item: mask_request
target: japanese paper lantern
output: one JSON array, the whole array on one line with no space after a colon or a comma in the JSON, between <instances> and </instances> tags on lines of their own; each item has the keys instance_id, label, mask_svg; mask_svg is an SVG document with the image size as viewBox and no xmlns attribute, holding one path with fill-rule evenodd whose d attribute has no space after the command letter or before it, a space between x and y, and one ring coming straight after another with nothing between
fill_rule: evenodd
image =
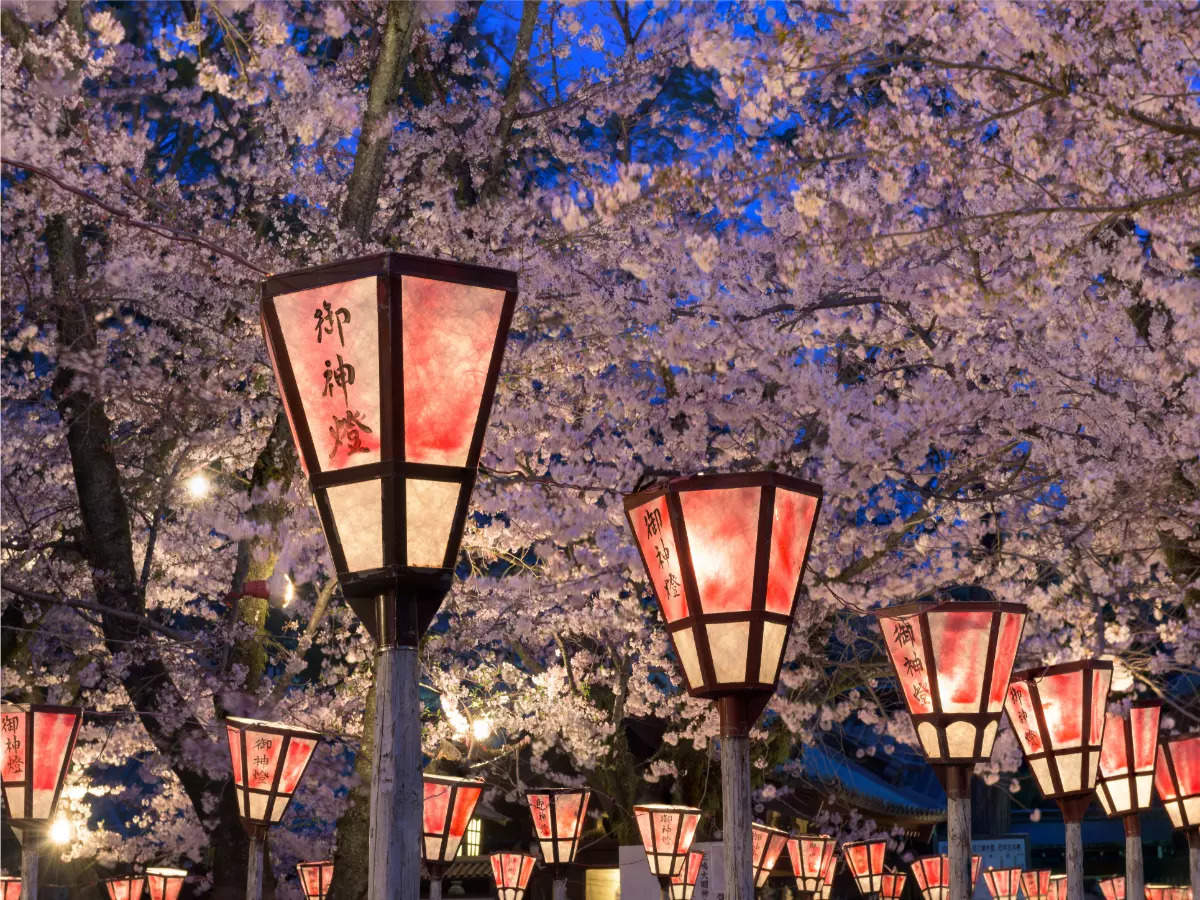
<instances>
[{"instance_id":1,"label":"japanese paper lantern","mask_svg":"<svg viewBox=\"0 0 1200 900\"><path fill-rule=\"evenodd\" d=\"M1145 887L1145 894L1146 900L1174 900L1172 895L1173 889L1173 885L1159 884L1147 884Z\"/></svg>"},{"instance_id":2,"label":"japanese paper lantern","mask_svg":"<svg viewBox=\"0 0 1200 900\"><path fill-rule=\"evenodd\" d=\"M1021 876L1022 886L1026 900L1047 900L1050 892L1050 880L1052 876L1052 871L1048 870L1036 870L1024 871Z\"/></svg>"},{"instance_id":3,"label":"japanese paper lantern","mask_svg":"<svg viewBox=\"0 0 1200 900\"><path fill-rule=\"evenodd\" d=\"M689 807L653 804L635 806L634 811L651 873L662 882L683 871L701 815L701 810Z\"/></svg>"},{"instance_id":4,"label":"japanese paper lantern","mask_svg":"<svg viewBox=\"0 0 1200 900\"><path fill-rule=\"evenodd\" d=\"M516 275L508 271L392 253L386 253L272 276L262 283L262 327L299 457L310 484L342 590L375 638L379 637L374 598L404 584L406 597L416 599L416 622L399 625L423 633L448 587L457 556L517 293Z\"/></svg>"},{"instance_id":5,"label":"japanese paper lantern","mask_svg":"<svg viewBox=\"0 0 1200 900\"><path fill-rule=\"evenodd\" d=\"M912 862L911 867L915 882L925 900L948 900L950 893L950 865L949 856L944 854L919 858ZM971 886L972 892L978 879L981 863L981 857L974 854L971 858Z\"/></svg>"},{"instance_id":6,"label":"japanese paper lantern","mask_svg":"<svg viewBox=\"0 0 1200 900\"><path fill-rule=\"evenodd\" d=\"M836 846L834 837L827 835L803 835L787 839L787 847L798 892L812 894L819 893L828 869L832 868Z\"/></svg>"},{"instance_id":7,"label":"japanese paper lantern","mask_svg":"<svg viewBox=\"0 0 1200 900\"><path fill-rule=\"evenodd\" d=\"M5 703L0 709L0 731L4 740L0 744L0 779L8 818L15 827L45 823L54 815L65 780L82 717L81 708L40 704L14 705Z\"/></svg>"},{"instance_id":8,"label":"japanese paper lantern","mask_svg":"<svg viewBox=\"0 0 1200 900\"><path fill-rule=\"evenodd\" d=\"M532 856L514 852L503 852L490 855L491 866L499 900L521 900L527 887L536 859Z\"/></svg>"},{"instance_id":9,"label":"japanese paper lantern","mask_svg":"<svg viewBox=\"0 0 1200 900\"><path fill-rule=\"evenodd\" d=\"M1096 791L1098 798L1107 816L1124 816L1142 812L1152 808L1153 782L1161 705L1153 702L1134 703L1127 715L1107 714L1102 742Z\"/></svg>"},{"instance_id":10,"label":"japanese paper lantern","mask_svg":"<svg viewBox=\"0 0 1200 900\"><path fill-rule=\"evenodd\" d=\"M902 896L907 879L907 875L903 874L891 869L886 869L882 879L882 888L880 892L880 896L881 900L899 900Z\"/></svg>"},{"instance_id":11,"label":"japanese paper lantern","mask_svg":"<svg viewBox=\"0 0 1200 900\"><path fill-rule=\"evenodd\" d=\"M321 736L316 732L279 723L227 716L226 722L237 802L243 824L253 833L280 821L306 769Z\"/></svg>"},{"instance_id":12,"label":"japanese paper lantern","mask_svg":"<svg viewBox=\"0 0 1200 900\"><path fill-rule=\"evenodd\" d=\"M591 792L584 788L546 788L527 791L527 799L530 807L535 833L540 843L544 861L551 865L565 865L573 862L584 826L587 808Z\"/></svg>"},{"instance_id":13,"label":"japanese paper lantern","mask_svg":"<svg viewBox=\"0 0 1200 900\"><path fill-rule=\"evenodd\" d=\"M130 874L102 880L109 900L140 900L145 886L146 880L143 876Z\"/></svg>"},{"instance_id":14,"label":"japanese paper lantern","mask_svg":"<svg viewBox=\"0 0 1200 900\"><path fill-rule=\"evenodd\" d=\"M301 862L296 866L301 888L306 900L323 900L329 890L334 870L334 863L330 860Z\"/></svg>"},{"instance_id":15,"label":"japanese paper lantern","mask_svg":"<svg viewBox=\"0 0 1200 900\"><path fill-rule=\"evenodd\" d=\"M145 875L150 900L178 900L184 881L189 873L185 870L175 868L155 867L147 868Z\"/></svg>"},{"instance_id":16,"label":"japanese paper lantern","mask_svg":"<svg viewBox=\"0 0 1200 900\"><path fill-rule=\"evenodd\" d=\"M1019 603L949 600L940 602L904 604L875 611L889 655L927 761L936 766L972 766L989 758L999 725L1006 690L1026 617L1026 607Z\"/></svg>"},{"instance_id":17,"label":"japanese paper lantern","mask_svg":"<svg viewBox=\"0 0 1200 900\"><path fill-rule=\"evenodd\" d=\"M752 867L756 887L764 887L786 845L789 833L780 829L760 823L754 822L752 826Z\"/></svg>"},{"instance_id":18,"label":"japanese paper lantern","mask_svg":"<svg viewBox=\"0 0 1200 900\"><path fill-rule=\"evenodd\" d=\"M1200 828L1200 735L1162 739L1159 744L1155 774L1155 787L1174 828Z\"/></svg>"},{"instance_id":19,"label":"japanese paper lantern","mask_svg":"<svg viewBox=\"0 0 1200 900\"><path fill-rule=\"evenodd\" d=\"M1058 801L1068 817L1081 816L1095 787L1105 720L1104 713L1112 672L1112 662L1105 660L1082 660L1064 664L1027 670L1013 675L1006 700L1006 709L1036 781L1045 796Z\"/></svg>"},{"instance_id":20,"label":"japanese paper lantern","mask_svg":"<svg viewBox=\"0 0 1200 900\"><path fill-rule=\"evenodd\" d=\"M837 858L833 857L830 861L818 896L819 900L831 900L834 882L836 876L837 866Z\"/></svg>"},{"instance_id":21,"label":"japanese paper lantern","mask_svg":"<svg viewBox=\"0 0 1200 900\"><path fill-rule=\"evenodd\" d=\"M4 900L21 900L22 881L20 877L5 875L0 875L0 897Z\"/></svg>"},{"instance_id":22,"label":"japanese paper lantern","mask_svg":"<svg viewBox=\"0 0 1200 900\"><path fill-rule=\"evenodd\" d=\"M669 900L691 900L705 854L701 851L691 850L688 855L686 864L679 874L672 876L669 888Z\"/></svg>"},{"instance_id":23,"label":"japanese paper lantern","mask_svg":"<svg viewBox=\"0 0 1200 900\"><path fill-rule=\"evenodd\" d=\"M423 778L424 790L422 858L427 866L450 863L456 856L477 803L485 786L484 781L441 775L425 774Z\"/></svg>"},{"instance_id":24,"label":"japanese paper lantern","mask_svg":"<svg viewBox=\"0 0 1200 900\"><path fill-rule=\"evenodd\" d=\"M1104 900L1125 900L1125 876L1114 876L1100 880L1099 884Z\"/></svg>"},{"instance_id":25,"label":"japanese paper lantern","mask_svg":"<svg viewBox=\"0 0 1200 900\"><path fill-rule=\"evenodd\" d=\"M843 856L857 887L863 896L881 893L886 847L886 841L861 841L842 844Z\"/></svg>"},{"instance_id":26,"label":"japanese paper lantern","mask_svg":"<svg viewBox=\"0 0 1200 900\"><path fill-rule=\"evenodd\" d=\"M1068 900L1068 876L1064 874L1051 874L1049 883L1048 900Z\"/></svg>"},{"instance_id":27,"label":"japanese paper lantern","mask_svg":"<svg viewBox=\"0 0 1200 900\"><path fill-rule=\"evenodd\" d=\"M822 496L820 486L774 472L702 475L677 479L624 498L625 512L691 695L716 698L746 693L769 696L774 690Z\"/></svg>"},{"instance_id":28,"label":"japanese paper lantern","mask_svg":"<svg viewBox=\"0 0 1200 900\"><path fill-rule=\"evenodd\" d=\"M1021 887L1021 878L1022 870L1018 868L1002 868L998 869L989 867L983 871L985 883L993 900L1017 900Z\"/></svg>"}]
</instances>

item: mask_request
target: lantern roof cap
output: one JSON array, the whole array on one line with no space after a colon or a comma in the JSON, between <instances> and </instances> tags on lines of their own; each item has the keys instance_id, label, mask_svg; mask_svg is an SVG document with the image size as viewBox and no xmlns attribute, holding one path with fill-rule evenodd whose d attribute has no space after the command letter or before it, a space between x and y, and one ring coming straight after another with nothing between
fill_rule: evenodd
<instances>
[{"instance_id":1,"label":"lantern roof cap","mask_svg":"<svg viewBox=\"0 0 1200 900\"><path fill-rule=\"evenodd\" d=\"M263 295L269 297L371 275L408 275L510 291L517 291L517 273L510 270L466 263L445 259L392 252L383 252L272 274L262 281Z\"/></svg>"},{"instance_id":2,"label":"lantern roof cap","mask_svg":"<svg viewBox=\"0 0 1200 900\"><path fill-rule=\"evenodd\" d=\"M296 736L319 739L323 736L318 732L298 726L291 725L286 723L269 721L250 718L228 716L223 720L240 728L246 728L260 730L264 729Z\"/></svg>"},{"instance_id":3,"label":"lantern roof cap","mask_svg":"<svg viewBox=\"0 0 1200 900\"><path fill-rule=\"evenodd\" d=\"M324 859L320 860L300 861L296 866L315 866L328 865L332 864L332 859Z\"/></svg>"},{"instance_id":4,"label":"lantern roof cap","mask_svg":"<svg viewBox=\"0 0 1200 900\"><path fill-rule=\"evenodd\" d=\"M819 484L777 471L763 470L744 472L715 472L673 477L653 484L640 491L627 494L624 500L625 510L639 506L648 499L668 493L704 490L775 486L818 497L823 497L823 487Z\"/></svg>"},{"instance_id":5,"label":"lantern roof cap","mask_svg":"<svg viewBox=\"0 0 1200 900\"><path fill-rule=\"evenodd\" d=\"M633 807L635 810L642 809L654 812L681 812L685 813L700 812L698 808L682 805L678 805L655 803L644 803L642 804L637 804Z\"/></svg>"},{"instance_id":6,"label":"lantern roof cap","mask_svg":"<svg viewBox=\"0 0 1200 900\"><path fill-rule=\"evenodd\" d=\"M144 872L149 875L156 875L168 877L187 877L188 871L183 869L164 867L148 867Z\"/></svg>"},{"instance_id":7,"label":"lantern roof cap","mask_svg":"<svg viewBox=\"0 0 1200 900\"><path fill-rule=\"evenodd\" d=\"M1113 670L1113 662L1109 660L1086 658L1065 663L1043 666L1033 667L1012 673L1010 681L1034 681L1055 675L1066 674L1088 669Z\"/></svg>"},{"instance_id":8,"label":"lantern roof cap","mask_svg":"<svg viewBox=\"0 0 1200 900\"><path fill-rule=\"evenodd\" d=\"M790 836L789 832L778 827L755 821L752 826L766 832L776 834L781 834Z\"/></svg>"},{"instance_id":9,"label":"lantern roof cap","mask_svg":"<svg viewBox=\"0 0 1200 900\"><path fill-rule=\"evenodd\" d=\"M532 794L570 794L590 792L591 788L584 786L575 787L565 786L556 786L552 787L534 787L526 788L525 792L527 795Z\"/></svg>"},{"instance_id":10,"label":"lantern roof cap","mask_svg":"<svg viewBox=\"0 0 1200 900\"><path fill-rule=\"evenodd\" d=\"M1027 606L1021 602L992 600L959 600L948 598L940 600L917 600L869 610L870 614L880 618L895 618L917 615L944 609L963 612L991 612L995 611L1015 613L1027 613Z\"/></svg>"},{"instance_id":11,"label":"lantern roof cap","mask_svg":"<svg viewBox=\"0 0 1200 900\"><path fill-rule=\"evenodd\" d=\"M422 773L423 780L435 783L485 787L487 783L481 779L448 775L431 773Z\"/></svg>"}]
</instances>

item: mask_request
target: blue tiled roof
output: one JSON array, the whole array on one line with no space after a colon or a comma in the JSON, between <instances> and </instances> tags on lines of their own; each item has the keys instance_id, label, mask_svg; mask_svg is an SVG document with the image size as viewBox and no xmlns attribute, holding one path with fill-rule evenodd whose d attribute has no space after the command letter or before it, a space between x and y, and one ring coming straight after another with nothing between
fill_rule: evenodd
<instances>
[{"instance_id":1,"label":"blue tiled roof","mask_svg":"<svg viewBox=\"0 0 1200 900\"><path fill-rule=\"evenodd\" d=\"M929 822L939 822L945 820L945 799L939 787L936 796L909 786L891 782L875 774L835 751L815 746L803 746L801 750L801 763L805 773L809 778L826 786L836 784L853 804L864 810L901 816Z\"/></svg>"}]
</instances>

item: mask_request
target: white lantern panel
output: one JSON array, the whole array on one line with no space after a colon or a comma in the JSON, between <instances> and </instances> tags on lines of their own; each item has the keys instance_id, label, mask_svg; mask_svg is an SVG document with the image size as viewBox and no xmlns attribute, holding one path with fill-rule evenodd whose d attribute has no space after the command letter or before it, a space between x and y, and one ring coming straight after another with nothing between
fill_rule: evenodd
<instances>
[{"instance_id":1,"label":"white lantern panel","mask_svg":"<svg viewBox=\"0 0 1200 900\"><path fill-rule=\"evenodd\" d=\"M775 675L783 649L787 629L784 624L773 622L763 622L763 635L758 680L765 683L774 681Z\"/></svg>"},{"instance_id":2,"label":"white lantern panel","mask_svg":"<svg viewBox=\"0 0 1200 900\"><path fill-rule=\"evenodd\" d=\"M694 689L704 687L704 679L698 657L694 635L690 626L673 633L676 648L688 683Z\"/></svg>"},{"instance_id":3,"label":"white lantern panel","mask_svg":"<svg viewBox=\"0 0 1200 900\"><path fill-rule=\"evenodd\" d=\"M750 626L748 622L731 622L727 623L706 624L706 629L716 678L719 683L737 683L746 681L747 653Z\"/></svg>"},{"instance_id":4,"label":"white lantern panel","mask_svg":"<svg viewBox=\"0 0 1200 900\"><path fill-rule=\"evenodd\" d=\"M407 565L411 566L441 568L444 564L460 490L459 484L455 482L431 481L406 478Z\"/></svg>"},{"instance_id":5,"label":"white lantern panel","mask_svg":"<svg viewBox=\"0 0 1200 900\"><path fill-rule=\"evenodd\" d=\"M382 490L380 481L372 480L331 486L327 490L327 498L349 572L359 572L383 567L382 510Z\"/></svg>"}]
</instances>

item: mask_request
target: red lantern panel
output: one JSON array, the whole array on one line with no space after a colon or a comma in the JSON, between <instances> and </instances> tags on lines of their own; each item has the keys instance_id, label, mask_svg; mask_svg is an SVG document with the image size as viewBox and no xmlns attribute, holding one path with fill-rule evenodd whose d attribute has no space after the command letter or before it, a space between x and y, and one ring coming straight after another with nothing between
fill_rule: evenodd
<instances>
[{"instance_id":1,"label":"red lantern panel","mask_svg":"<svg viewBox=\"0 0 1200 900\"><path fill-rule=\"evenodd\" d=\"M863 841L842 844L843 856L860 892L864 896L881 892L886 848L886 842L882 841L872 842Z\"/></svg>"},{"instance_id":2,"label":"red lantern panel","mask_svg":"<svg viewBox=\"0 0 1200 900\"><path fill-rule=\"evenodd\" d=\"M830 861L818 896L819 900L831 900L837 867L837 861L835 856Z\"/></svg>"},{"instance_id":3,"label":"red lantern panel","mask_svg":"<svg viewBox=\"0 0 1200 900\"><path fill-rule=\"evenodd\" d=\"M798 892L814 894L819 892L828 870L832 865L835 848L835 839L828 835L804 835L787 840L787 847Z\"/></svg>"},{"instance_id":4,"label":"red lantern panel","mask_svg":"<svg viewBox=\"0 0 1200 900\"><path fill-rule=\"evenodd\" d=\"M5 705L0 710L0 729L3 733L3 741L0 745L0 775L9 818L17 822L26 820L47 821L53 816L71 760L71 756L82 717L82 710L74 707L43 705Z\"/></svg>"},{"instance_id":5,"label":"red lantern panel","mask_svg":"<svg viewBox=\"0 0 1200 900\"><path fill-rule=\"evenodd\" d=\"M109 900L140 900L144 890L146 880L143 876L127 875L103 880Z\"/></svg>"},{"instance_id":6,"label":"red lantern panel","mask_svg":"<svg viewBox=\"0 0 1200 900\"><path fill-rule=\"evenodd\" d=\"M1104 900L1125 900L1126 889L1124 876L1116 876L1100 880L1099 884Z\"/></svg>"},{"instance_id":7,"label":"red lantern panel","mask_svg":"<svg viewBox=\"0 0 1200 900\"><path fill-rule=\"evenodd\" d=\"M485 786L483 781L427 774L423 776L424 790L422 858L426 863L449 863L455 858L477 803Z\"/></svg>"},{"instance_id":8,"label":"red lantern panel","mask_svg":"<svg viewBox=\"0 0 1200 900\"><path fill-rule=\"evenodd\" d=\"M1026 671L1013 676L1006 702L1007 711L1031 769L1044 795L1052 799L1089 793L1095 788L1104 724L1104 712L1112 671L1112 662L1100 660L1084 660L1071 663Z\"/></svg>"},{"instance_id":9,"label":"red lantern panel","mask_svg":"<svg viewBox=\"0 0 1200 900\"><path fill-rule=\"evenodd\" d=\"M764 887L786 845L788 838L787 832L755 821L752 825L752 864L756 887Z\"/></svg>"},{"instance_id":10,"label":"red lantern panel","mask_svg":"<svg viewBox=\"0 0 1200 900\"><path fill-rule=\"evenodd\" d=\"M655 804L634 806L634 811L651 873L661 880L668 879L683 871L699 822L701 811L695 808Z\"/></svg>"},{"instance_id":11,"label":"red lantern panel","mask_svg":"<svg viewBox=\"0 0 1200 900\"><path fill-rule=\"evenodd\" d=\"M329 890L334 870L334 866L331 860L300 862L296 866L301 887L306 900L323 900Z\"/></svg>"},{"instance_id":12,"label":"red lantern panel","mask_svg":"<svg viewBox=\"0 0 1200 900\"><path fill-rule=\"evenodd\" d=\"M816 485L773 472L730 475L708 475L676 479L663 486L625 497L625 511L645 568L665 619L690 692L698 696L723 696L736 691L773 691L820 503L821 489Z\"/></svg>"},{"instance_id":13,"label":"red lantern panel","mask_svg":"<svg viewBox=\"0 0 1200 900\"><path fill-rule=\"evenodd\" d=\"M146 870L146 881L150 900L178 900L184 881L188 874L186 870L173 868L151 867Z\"/></svg>"},{"instance_id":14,"label":"red lantern panel","mask_svg":"<svg viewBox=\"0 0 1200 900\"><path fill-rule=\"evenodd\" d=\"M1154 702L1133 705L1126 716L1110 714L1106 716L1097 783L1097 797L1108 816L1133 814L1147 810L1152 806L1153 781L1161 706Z\"/></svg>"},{"instance_id":15,"label":"red lantern panel","mask_svg":"<svg viewBox=\"0 0 1200 900\"><path fill-rule=\"evenodd\" d=\"M521 900L527 887L536 860L533 856L512 852L492 854L490 858L494 879L497 889L499 900Z\"/></svg>"},{"instance_id":16,"label":"red lantern panel","mask_svg":"<svg viewBox=\"0 0 1200 900\"><path fill-rule=\"evenodd\" d=\"M679 874L672 876L669 888L669 900L691 900L705 855L703 851L690 851L684 868Z\"/></svg>"},{"instance_id":17,"label":"red lantern panel","mask_svg":"<svg viewBox=\"0 0 1200 900\"><path fill-rule=\"evenodd\" d=\"M1191 828L1200 827L1200 735L1162 740L1159 744L1155 775L1155 787L1174 828Z\"/></svg>"},{"instance_id":18,"label":"red lantern panel","mask_svg":"<svg viewBox=\"0 0 1200 900\"><path fill-rule=\"evenodd\" d=\"M226 720L234 780L240 815L251 826L265 827L281 820L320 739L319 733L278 723L229 716Z\"/></svg>"},{"instance_id":19,"label":"red lantern panel","mask_svg":"<svg viewBox=\"0 0 1200 900\"><path fill-rule=\"evenodd\" d=\"M21 878L13 876L4 875L0 875L0 897L4 900L20 900L22 887L22 883Z\"/></svg>"},{"instance_id":20,"label":"red lantern panel","mask_svg":"<svg viewBox=\"0 0 1200 900\"><path fill-rule=\"evenodd\" d=\"M1005 868L999 869L989 868L984 871L984 879L993 900L1017 900L1021 885L1021 878L1022 870L1018 868Z\"/></svg>"},{"instance_id":21,"label":"red lantern panel","mask_svg":"<svg viewBox=\"0 0 1200 900\"><path fill-rule=\"evenodd\" d=\"M1047 900L1050 889L1051 870L1032 870L1023 872L1021 876L1022 886L1026 900Z\"/></svg>"},{"instance_id":22,"label":"red lantern panel","mask_svg":"<svg viewBox=\"0 0 1200 900\"><path fill-rule=\"evenodd\" d=\"M918 858L912 862L911 867L916 885L926 900L948 900L950 893L950 862L948 854ZM971 886L972 892L978 879L982 860L980 856L974 854L971 858Z\"/></svg>"},{"instance_id":23,"label":"red lantern panel","mask_svg":"<svg viewBox=\"0 0 1200 900\"><path fill-rule=\"evenodd\" d=\"M1173 895L1174 888L1172 885L1160 884L1145 884L1145 894L1146 900L1174 900Z\"/></svg>"},{"instance_id":24,"label":"red lantern panel","mask_svg":"<svg viewBox=\"0 0 1200 900\"><path fill-rule=\"evenodd\" d=\"M1022 604L981 601L951 601L911 604L876 611L888 653L901 687L922 748L932 765L970 765L989 758L999 724L1004 696L1027 614Z\"/></svg>"},{"instance_id":25,"label":"red lantern panel","mask_svg":"<svg viewBox=\"0 0 1200 900\"><path fill-rule=\"evenodd\" d=\"M1049 885L1049 890L1047 896L1048 900L1068 900L1068 877L1064 874L1055 874L1050 876Z\"/></svg>"},{"instance_id":26,"label":"red lantern panel","mask_svg":"<svg viewBox=\"0 0 1200 900\"><path fill-rule=\"evenodd\" d=\"M882 889L880 893L880 900L899 900L902 896L907 879L907 875L889 869L885 871L882 880Z\"/></svg>"},{"instance_id":27,"label":"red lantern panel","mask_svg":"<svg viewBox=\"0 0 1200 900\"><path fill-rule=\"evenodd\" d=\"M571 788L559 788L529 791L527 795L533 820L535 833L541 845L543 858L549 864L561 865L571 863L574 859L585 822L586 812L590 796L590 790Z\"/></svg>"}]
</instances>

